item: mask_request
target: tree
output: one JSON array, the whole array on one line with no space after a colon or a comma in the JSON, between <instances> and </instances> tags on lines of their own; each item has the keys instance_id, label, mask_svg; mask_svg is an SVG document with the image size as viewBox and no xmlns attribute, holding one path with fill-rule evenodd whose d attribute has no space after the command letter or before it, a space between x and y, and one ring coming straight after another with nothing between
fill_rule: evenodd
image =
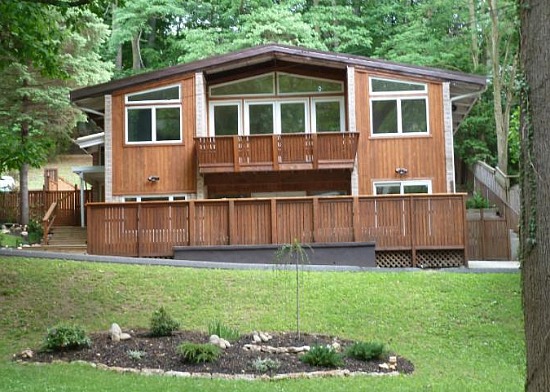
<instances>
[{"instance_id":1,"label":"tree","mask_svg":"<svg viewBox=\"0 0 550 392\"><path fill-rule=\"evenodd\" d=\"M522 98L523 111L522 132L522 180L521 255L527 363L526 391L550 391L550 309L548 305L550 298L550 282L548 278L550 269L550 202L550 136L548 125L550 121L550 112L547 105L550 100L550 69L547 64L550 53L550 33L548 22L550 15L550 4L545 0L522 0L520 5L521 15L521 36L523 37L521 49L521 60L527 85Z\"/></svg>"},{"instance_id":2,"label":"tree","mask_svg":"<svg viewBox=\"0 0 550 392\"><path fill-rule=\"evenodd\" d=\"M3 82L0 88L0 129L2 136L0 140L0 171L6 169L16 169L20 172L21 214L20 221L24 224L29 223L28 186L28 170L30 166L40 167L55 150L57 145L68 141L72 130L78 120L84 120L81 112L69 104L69 89L108 80L110 76L110 65L101 60L98 54L98 48L107 36L107 28L96 16L86 10L68 10L63 13L52 7L42 6L41 13L43 19L50 25L54 27L60 40L55 57L51 52L47 55L56 61L56 69L52 74L72 76L64 78L51 77L40 60L36 66L32 58L20 59L17 54L12 55L12 64L0 67L0 76Z\"/></svg>"}]
</instances>

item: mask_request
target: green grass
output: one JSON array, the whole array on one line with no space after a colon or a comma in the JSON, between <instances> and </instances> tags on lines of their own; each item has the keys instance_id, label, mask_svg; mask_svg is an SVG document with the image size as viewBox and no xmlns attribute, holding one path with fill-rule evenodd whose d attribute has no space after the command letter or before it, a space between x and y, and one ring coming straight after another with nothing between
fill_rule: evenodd
<instances>
[{"instance_id":1,"label":"green grass","mask_svg":"<svg viewBox=\"0 0 550 392\"><path fill-rule=\"evenodd\" d=\"M19 246L23 242L21 237L9 234L4 234L0 233L0 247L7 247L5 246L12 248Z\"/></svg>"},{"instance_id":2,"label":"green grass","mask_svg":"<svg viewBox=\"0 0 550 392\"><path fill-rule=\"evenodd\" d=\"M107 330L113 321L125 328L136 327L148 328L151 313L163 305L181 324L181 329L206 330L209 321L221 318L245 333L255 330L273 331L294 330L294 296L292 276L270 271L228 271L145 266L130 266L5 257L0 262L0 391L105 391L120 390L143 391L320 391L522 391L525 369L520 274L455 274L424 271L412 273L303 273L301 331L328 334L355 340L384 342L388 349L413 361L417 370L410 376L254 382L140 376L102 371L81 364L59 364L44 366L13 363L10 356L28 347L39 347L48 327L62 323L79 324L89 331Z\"/></svg>"}]
</instances>

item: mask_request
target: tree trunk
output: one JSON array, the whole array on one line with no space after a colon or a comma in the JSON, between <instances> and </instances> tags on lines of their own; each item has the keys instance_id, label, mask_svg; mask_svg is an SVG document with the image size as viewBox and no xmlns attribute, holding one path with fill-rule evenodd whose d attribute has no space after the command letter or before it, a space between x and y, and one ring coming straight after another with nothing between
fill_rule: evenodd
<instances>
[{"instance_id":1,"label":"tree trunk","mask_svg":"<svg viewBox=\"0 0 550 392\"><path fill-rule=\"evenodd\" d=\"M115 61L115 66L117 70L122 70L123 64L123 59L122 44L118 44L120 45L117 45ZM113 32L117 30L118 26L115 22L115 18L114 16L116 11L118 7L118 1L116 0L112 3L112 30Z\"/></svg>"},{"instance_id":2,"label":"tree trunk","mask_svg":"<svg viewBox=\"0 0 550 392\"><path fill-rule=\"evenodd\" d=\"M475 0L469 0L469 20L471 36L471 52L473 68L474 72L478 69L479 65L479 58L480 50L478 36L478 26L475 8Z\"/></svg>"},{"instance_id":3,"label":"tree trunk","mask_svg":"<svg viewBox=\"0 0 550 392\"><path fill-rule=\"evenodd\" d=\"M140 70L142 67L141 55L140 46L141 32L135 34L132 38L132 56L133 64L132 69L135 70Z\"/></svg>"},{"instance_id":4,"label":"tree trunk","mask_svg":"<svg viewBox=\"0 0 550 392\"><path fill-rule=\"evenodd\" d=\"M488 4L491 21L491 43L490 56L492 65L494 113L497 141L497 156L498 166L504 173L508 173L508 130L505 125L502 103L502 94L503 90L502 85L500 54L500 38L497 0L490 0Z\"/></svg>"},{"instance_id":5,"label":"tree trunk","mask_svg":"<svg viewBox=\"0 0 550 392\"><path fill-rule=\"evenodd\" d=\"M521 253L527 363L526 391L550 391L550 241L549 237L550 229L550 155L550 134L548 126L550 122L550 112L547 107L550 97L550 70L547 59L550 58L550 3L545 0L522 0L520 7L521 13L521 58L528 87L523 99L522 144L522 192Z\"/></svg>"},{"instance_id":6,"label":"tree trunk","mask_svg":"<svg viewBox=\"0 0 550 392\"><path fill-rule=\"evenodd\" d=\"M28 179L29 165L25 163L21 167L19 171L20 195L20 224L24 225L28 225L30 213L29 200Z\"/></svg>"}]
</instances>

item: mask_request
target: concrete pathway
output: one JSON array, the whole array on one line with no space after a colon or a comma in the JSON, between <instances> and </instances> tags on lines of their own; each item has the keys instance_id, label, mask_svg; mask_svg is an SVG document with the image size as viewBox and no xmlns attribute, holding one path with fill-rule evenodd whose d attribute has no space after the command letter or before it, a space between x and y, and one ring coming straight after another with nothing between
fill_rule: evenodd
<instances>
[{"instance_id":1,"label":"concrete pathway","mask_svg":"<svg viewBox=\"0 0 550 392\"><path fill-rule=\"evenodd\" d=\"M277 267L275 264L255 264L195 261L166 259L143 258L139 258L112 256L104 256L70 253L49 252L45 251L21 250L9 248L0 248L0 259L13 256L81 261L107 263L137 265L150 265L192 268L231 269L250 270L271 270ZM304 266L304 270L315 271L346 271L393 272L400 272L404 271L417 272L427 271L436 272L465 273L515 273L519 272L519 262L479 261L470 261L468 267L437 269L403 268L382 268L372 267L366 268L351 266L313 265L308 265Z\"/></svg>"}]
</instances>

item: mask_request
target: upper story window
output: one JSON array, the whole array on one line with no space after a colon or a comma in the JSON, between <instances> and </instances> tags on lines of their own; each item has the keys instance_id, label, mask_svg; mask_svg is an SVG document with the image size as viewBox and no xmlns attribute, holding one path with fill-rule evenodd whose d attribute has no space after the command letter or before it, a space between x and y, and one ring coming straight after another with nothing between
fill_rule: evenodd
<instances>
[{"instance_id":1,"label":"upper story window","mask_svg":"<svg viewBox=\"0 0 550 392\"><path fill-rule=\"evenodd\" d=\"M432 185L430 180L411 180L409 181L379 181L373 183L374 193L376 195L408 194L419 193L431 193L431 189Z\"/></svg>"},{"instance_id":2,"label":"upper story window","mask_svg":"<svg viewBox=\"0 0 550 392\"><path fill-rule=\"evenodd\" d=\"M129 94L125 95L126 111L126 143L131 144L162 143L172 143L182 141L181 94L180 85L168 87Z\"/></svg>"},{"instance_id":3,"label":"upper story window","mask_svg":"<svg viewBox=\"0 0 550 392\"><path fill-rule=\"evenodd\" d=\"M211 136L270 134L324 132L340 132L345 130L345 113L343 91L343 82L275 72L260 76L212 86L210 88L209 122Z\"/></svg>"},{"instance_id":4,"label":"upper story window","mask_svg":"<svg viewBox=\"0 0 550 392\"><path fill-rule=\"evenodd\" d=\"M423 83L406 82L376 78L370 78L370 93L371 127L373 135L429 134L429 129L428 102L427 85Z\"/></svg>"}]
</instances>

